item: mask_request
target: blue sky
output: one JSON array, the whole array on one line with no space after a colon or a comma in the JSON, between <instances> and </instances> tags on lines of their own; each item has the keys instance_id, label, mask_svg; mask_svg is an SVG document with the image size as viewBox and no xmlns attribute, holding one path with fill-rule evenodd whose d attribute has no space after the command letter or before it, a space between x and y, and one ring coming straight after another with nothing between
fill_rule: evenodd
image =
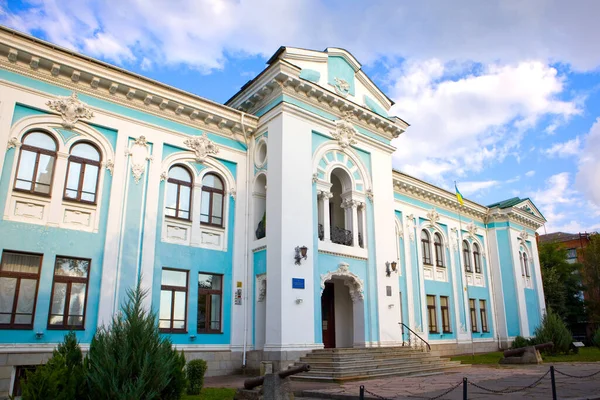
<instances>
[{"instance_id":1,"label":"blue sky","mask_svg":"<svg viewBox=\"0 0 600 400\"><path fill-rule=\"evenodd\" d=\"M486 204L515 196L532 198L548 220L546 231L600 231L600 35L597 30L600 1L576 0L565 7L562 0L468 0L444 1L262 0L93 0L0 0L0 23L7 26L106 61L222 103L264 68L266 60L282 45L319 49L342 46L361 60L365 71L397 103L391 111L412 125L395 143L394 167L451 190L455 179L464 197Z\"/></svg>"}]
</instances>

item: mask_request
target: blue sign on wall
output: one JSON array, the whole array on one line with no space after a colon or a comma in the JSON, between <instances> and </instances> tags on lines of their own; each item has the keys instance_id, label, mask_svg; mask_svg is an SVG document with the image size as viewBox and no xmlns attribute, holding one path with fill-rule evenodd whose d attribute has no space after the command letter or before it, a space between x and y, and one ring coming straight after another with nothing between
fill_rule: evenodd
<instances>
[{"instance_id":1,"label":"blue sign on wall","mask_svg":"<svg viewBox=\"0 0 600 400\"><path fill-rule=\"evenodd\" d=\"M305 280L301 278L292 278L292 288L295 289L305 289Z\"/></svg>"}]
</instances>

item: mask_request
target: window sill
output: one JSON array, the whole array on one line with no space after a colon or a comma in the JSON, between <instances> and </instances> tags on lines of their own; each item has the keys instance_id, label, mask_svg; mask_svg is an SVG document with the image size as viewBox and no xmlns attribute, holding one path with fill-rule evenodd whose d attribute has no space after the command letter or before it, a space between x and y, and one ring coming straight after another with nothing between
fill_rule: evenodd
<instances>
[{"instance_id":1,"label":"window sill","mask_svg":"<svg viewBox=\"0 0 600 400\"><path fill-rule=\"evenodd\" d=\"M29 326L17 325L10 326L4 325L0 325L0 330L33 330L33 325Z\"/></svg>"},{"instance_id":2,"label":"window sill","mask_svg":"<svg viewBox=\"0 0 600 400\"><path fill-rule=\"evenodd\" d=\"M64 326L52 326L48 325L47 328L47 330L59 330L78 331L84 331L85 329L85 327L84 326L80 327Z\"/></svg>"},{"instance_id":3,"label":"window sill","mask_svg":"<svg viewBox=\"0 0 600 400\"><path fill-rule=\"evenodd\" d=\"M64 197L62 198L63 202L64 203L71 204L75 204L83 206L93 207L94 209L97 205L97 202L92 202L81 200L73 199Z\"/></svg>"},{"instance_id":4,"label":"window sill","mask_svg":"<svg viewBox=\"0 0 600 400\"><path fill-rule=\"evenodd\" d=\"M51 194L47 194L43 193L33 192L26 190L15 188L13 188L13 191L18 193L21 194L33 196L38 198L49 199L51 198Z\"/></svg>"},{"instance_id":5,"label":"window sill","mask_svg":"<svg viewBox=\"0 0 600 400\"><path fill-rule=\"evenodd\" d=\"M163 329L159 328L159 333L170 334L186 334L188 333L187 330L177 330Z\"/></svg>"},{"instance_id":6,"label":"window sill","mask_svg":"<svg viewBox=\"0 0 600 400\"><path fill-rule=\"evenodd\" d=\"M224 333L220 331L197 331L197 335L202 335L206 334L211 335L221 335Z\"/></svg>"},{"instance_id":7,"label":"window sill","mask_svg":"<svg viewBox=\"0 0 600 400\"><path fill-rule=\"evenodd\" d=\"M454 332L450 331L444 331L441 333L446 334L451 334Z\"/></svg>"}]
</instances>

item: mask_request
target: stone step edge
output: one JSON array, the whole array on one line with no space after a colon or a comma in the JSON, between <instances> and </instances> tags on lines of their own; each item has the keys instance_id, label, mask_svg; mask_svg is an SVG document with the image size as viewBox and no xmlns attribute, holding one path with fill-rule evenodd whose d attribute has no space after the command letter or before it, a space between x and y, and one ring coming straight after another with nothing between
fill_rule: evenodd
<instances>
[{"instance_id":1,"label":"stone step edge","mask_svg":"<svg viewBox=\"0 0 600 400\"><path fill-rule=\"evenodd\" d=\"M293 377L293 379L306 380L316 379L319 380L330 380L332 381L369 379L377 377L390 376L413 376L420 373L426 374L436 372L441 372L441 370L460 367L465 365L452 365L440 366L433 368L420 369L405 371L399 371L395 370L369 375L358 375L335 377L328 375L315 376L308 373L305 375L298 375ZM381 372L380 370L375 372Z\"/></svg>"}]
</instances>

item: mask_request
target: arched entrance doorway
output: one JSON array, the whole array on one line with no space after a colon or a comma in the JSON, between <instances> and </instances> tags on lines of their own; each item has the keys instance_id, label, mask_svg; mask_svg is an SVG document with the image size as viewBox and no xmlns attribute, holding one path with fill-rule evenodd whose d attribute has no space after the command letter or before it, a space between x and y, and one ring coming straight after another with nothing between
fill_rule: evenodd
<instances>
[{"instance_id":1,"label":"arched entrance doorway","mask_svg":"<svg viewBox=\"0 0 600 400\"><path fill-rule=\"evenodd\" d=\"M359 347L364 346L364 313L363 282L356 275L349 271L349 266L345 263L340 263L338 269L321 276L321 318L323 343L325 348L336 348Z\"/></svg>"}]
</instances>

